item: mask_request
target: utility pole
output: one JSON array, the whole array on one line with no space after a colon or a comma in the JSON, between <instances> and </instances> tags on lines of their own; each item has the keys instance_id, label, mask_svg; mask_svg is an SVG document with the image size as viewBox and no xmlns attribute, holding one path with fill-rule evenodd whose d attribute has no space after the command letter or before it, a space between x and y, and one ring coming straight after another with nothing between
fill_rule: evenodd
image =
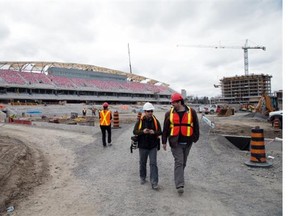
<instances>
[{"instance_id":1,"label":"utility pole","mask_svg":"<svg viewBox=\"0 0 288 216\"><path fill-rule=\"evenodd\" d=\"M132 74L132 70L130 56L130 51L129 42L128 45L128 50L129 62L130 74Z\"/></svg>"}]
</instances>

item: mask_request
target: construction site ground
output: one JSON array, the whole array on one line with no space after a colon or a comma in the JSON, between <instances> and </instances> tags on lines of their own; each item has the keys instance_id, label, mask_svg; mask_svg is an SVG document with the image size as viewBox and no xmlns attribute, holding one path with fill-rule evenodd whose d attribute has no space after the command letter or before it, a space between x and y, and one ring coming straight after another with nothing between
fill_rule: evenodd
<instances>
[{"instance_id":1,"label":"construction site ground","mask_svg":"<svg viewBox=\"0 0 288 216\"><path fill-rule=\"evenodd\" d=\"M201 114L199 114L200 128L200 140L192 146L185 170L185 193L180 196L175 189L173 172L174 162L170 148L166 152L162 149L158 151L159 191L152 190L149 181L144 185L140 185L139 172L139 157L137 149L130 153L130 139L139 107L126 109L125 112L119 111L120 127L112 129L112 146L103 148L101 141L101 132L96 120L96 126L78 124L74 125L54 123L42 121L33 121L32 125L2 124L0 130L0 215L30 216L47 215L55 216L70 215L123 215L127 216L144 215L243 215L282 215L282 135L282 131L276 133L270 123L264 118L259 115L251 113L238 113L225 117L217 117L217 115L205 115L217 126L213 129L201 120ZM251 128L256 126L264 129L265 143L267 160L273 164L270 168L254 168L246 166L245 162L250 160L250 153L239 149L229 142L223 135L251 136ZM170 108L165 106L156 108L155 116L163 123L164 112ZM62 114L71 112L71 106L58 106L58 112ZM43 107L42 114L50 114L45 112ZM149 162L147 168L149 174Z\"/></svg>"}]
</instances>

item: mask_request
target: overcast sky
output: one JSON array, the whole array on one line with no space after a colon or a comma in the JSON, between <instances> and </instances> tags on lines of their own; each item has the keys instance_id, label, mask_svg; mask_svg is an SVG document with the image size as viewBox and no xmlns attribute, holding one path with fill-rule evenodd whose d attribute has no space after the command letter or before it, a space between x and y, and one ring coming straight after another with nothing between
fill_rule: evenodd
<instances>
[{"instance_id":1,"label":"overcast sky","mask_svg":"<svg viewBox=\"0 0 288 216\"><path fill-rule=\"evenodd\" d=\"M55 61L59 62L89 64L129 72L128 42L130 46L131 65L133 73L164 82L177 91L186 90L188 95L213 97L221 95L220 89L214 87L223 77L227 77L244 75L244 52L242 48L247 38L249 47L266 46L266 51L259 49L249 49L249 74L272 74L272 91L282 90L282 64L282 0L195 0L181 1L139 0L135 1L113 0L105 0L101 1L93 0L0 0L0 61ZM226 49L216 49L211 46L222 46ZM178 44L183 45L193 45L190 47L177 47Z\"/></svg>"}]
</instances>

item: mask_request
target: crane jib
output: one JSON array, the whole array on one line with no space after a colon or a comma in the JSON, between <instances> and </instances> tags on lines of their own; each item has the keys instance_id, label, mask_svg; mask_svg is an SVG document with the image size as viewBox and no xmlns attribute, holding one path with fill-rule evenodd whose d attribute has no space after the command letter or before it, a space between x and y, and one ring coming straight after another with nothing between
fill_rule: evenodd
<instances>
[{"instance_id":1,"label":"crane jib","mask_svg":"<svg viewBox=\"0 0 288 216\"><path fill-rule=\"evenodd\" d=\"M245 44L244 46L225 46L221 45L217 46L213 45L177 45L177 47L187 47L204 48L208 48L223 49L227 49L225 48L232 49L243 49L244 51L244 71L245 75L247 75L249 74L248 65L248 49L261 49L265 51L266 51L266 47L264 46L248 46L248 39L246 39Z\"/></svg>"}]
</instances>

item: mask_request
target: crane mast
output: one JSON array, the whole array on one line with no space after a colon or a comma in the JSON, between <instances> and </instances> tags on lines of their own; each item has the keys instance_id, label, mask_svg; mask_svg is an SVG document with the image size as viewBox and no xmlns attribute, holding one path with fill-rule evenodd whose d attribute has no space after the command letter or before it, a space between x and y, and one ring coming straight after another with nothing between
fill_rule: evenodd
<instances>
[{"instance_id":1,"label":"crane mast","mask_svg":"<svg viewBox=\"0 0 288 216\"><path fill-rule=\"evenodd\" d=\"M244 50L244 71L245 75L247 75L249 74L248 65L249 65L248 60L248 49L261 49L265 51L266 49L266 47L262 46L253 46L255 47L248 46L248 40L247 38L244 46L218 46L200 45L177 45L177 47L189 47L204 48L208 48L223 49L227 48L236 49L240 49L240 48Z\"/></svg>"}]
</instances>

